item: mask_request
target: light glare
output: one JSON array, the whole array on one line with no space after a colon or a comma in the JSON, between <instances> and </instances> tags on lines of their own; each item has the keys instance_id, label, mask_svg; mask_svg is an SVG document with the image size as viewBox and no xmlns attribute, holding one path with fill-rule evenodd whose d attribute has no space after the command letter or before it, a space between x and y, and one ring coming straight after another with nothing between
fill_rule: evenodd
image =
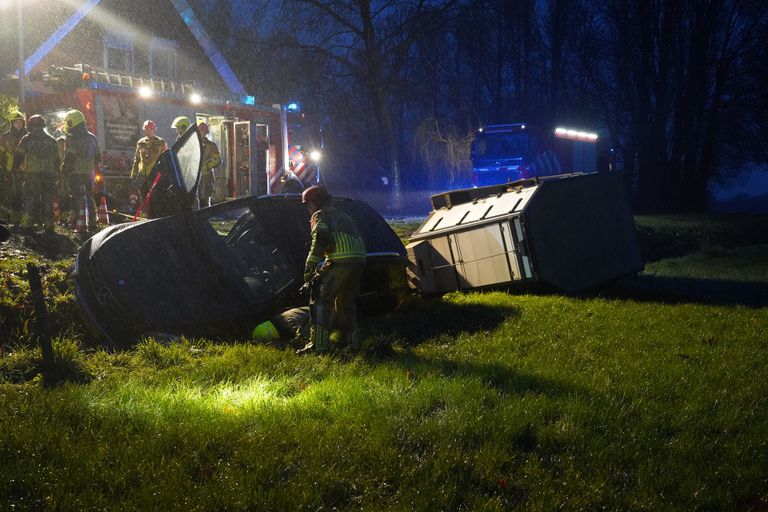
<instances>
[{"instance_id":1,"label":"light glare","mask_svg":"<svg viewBox=\"0 0 768 512\"><path fill-rule=\"evenodd\" d=\"M581 131L562 127L557 127L554 132L555 136L560 138L564 138L574 140L588 141L593 142L598 139L598 135L594 133Z\"/></svg>"}]
</instances>

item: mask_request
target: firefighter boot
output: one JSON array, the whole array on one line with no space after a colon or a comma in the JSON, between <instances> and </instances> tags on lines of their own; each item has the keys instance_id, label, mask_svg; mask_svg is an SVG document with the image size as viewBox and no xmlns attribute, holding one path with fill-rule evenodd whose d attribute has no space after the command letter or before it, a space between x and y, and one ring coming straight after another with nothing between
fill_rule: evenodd
<instances>
[{"instance_id":1,"label":"firefighter boot","mask_svg":"<svg viewBox=\"0 0 768 512\"><path fill-rule=\"evenodd\" d=\"M303 355L312 352L323 354L328 353L330 342L330 331L325 327L317 325L311 326L310 341L301 349L296 351L296 355Z\"/></svg>"}]
</instances>

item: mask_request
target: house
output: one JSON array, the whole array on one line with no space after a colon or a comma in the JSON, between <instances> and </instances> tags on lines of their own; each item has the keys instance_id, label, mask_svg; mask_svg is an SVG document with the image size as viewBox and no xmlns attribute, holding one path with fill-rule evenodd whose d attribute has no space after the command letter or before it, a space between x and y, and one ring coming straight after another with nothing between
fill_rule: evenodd
<instances>
[{"instance_id":1,"label":"house","mask_svg":"<svg viewBox=\"0 0 768 512\"><path fill-rule=\"evenodd\" d=\"M34 94L36 81L50 70L51 66L68 67L84 64L94 69L119 75L144 78L163 83L190 84L195 90L211 94L226 94L245 95L246 92L187 0L31 0L17 0L15 8L12 0L6 2L4 16L0 16L0 43L4 49L18 49L19 33L18 5L22 6L21 19L26 77L25 93ZM3 92L18 94L18 80L14 80L19 66L19 52L5 51L0 56L0 76L5 77Z\"/></svg>"}]
</instances>

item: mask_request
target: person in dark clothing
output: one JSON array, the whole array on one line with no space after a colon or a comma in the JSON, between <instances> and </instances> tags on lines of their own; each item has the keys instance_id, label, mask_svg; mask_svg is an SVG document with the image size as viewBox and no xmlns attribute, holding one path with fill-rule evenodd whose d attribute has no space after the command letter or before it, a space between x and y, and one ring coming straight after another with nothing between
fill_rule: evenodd
<instances>
[{"instance_id":1,"label":"person in dark clothing","mask_svg":"<svg viewBox=\"0 0 768 512\"><path fill-rule=\"evenodd\" d=\"M64 130L67 136L65 154L62 166L62 174L68 185L69 205L73 226L77 221L81 205L86 202L89 212L87 221L91 227L96 227L96 205L93 197L94 169L101 159L100 149L95 135L87 130L83 113L78 110L71 110L66 113Z\"/></svg>"},{"instance_id":2,"label":"person in dark clothing","mask_svg":"<svg viewBox=\"0 0 768 512\"><path fill-rule=\"evenodd\" d=\"M330 333L336 323L343 341L351 348L359 348L360 344L358 332L355 302L360 292L360 280L365 266L366 251L364 242L351 218L332 205L330 195L323 186L313 186L302 192L302 201L307 207L311 215L312 244L305 263L304 281L310 288L311 340L299 353L313 351L324 353L330 349ZM318 267L324 257L324 262Z\"/></svg>"},{"instance_id":3,"label":"person in dark clothing","mask_svg":"<svg viewBox=\"0 0 768 512\"><path fill-rule=\"evenodd\" d=\"M256 326L252 332L252 339L255 341L265 342L280 341L291 343L304 342L309 339L310 331L310 307L299 307L289 309Z\"/></svg>"},{"instance_id":4,"label":"person in dark clothing","mask_svg":"<svg viewBox=\"0 0 768 512\"><path fill-rule=\"evenodd\" d=\"M29 133L22 138L17 147L14 156L13 171L20 179L22 183L22 194L24 214L21 224L30 226L39 225L49 232L54 230L54 222L52 205L53 199L57 192L57 184L60 166L59 149L55 139L45 131L46 123L43 117L39 115L32 115L28 121Z\"/></svg>"},{"instance_id":5,"label":"person in dark clothing","mask_svg":"<svg viewBox=\"0 0 768 512\"><path fill-rule=\"evenodd\" d=\"M13 111L8 117L9 129L0 135L0 202L8 208L11 223L16 224L20 222L22 205L21 192L21 183L12 172L14 153L22 137L27 134L25 115L19 111Z\"/></svg>"}]
</instances>

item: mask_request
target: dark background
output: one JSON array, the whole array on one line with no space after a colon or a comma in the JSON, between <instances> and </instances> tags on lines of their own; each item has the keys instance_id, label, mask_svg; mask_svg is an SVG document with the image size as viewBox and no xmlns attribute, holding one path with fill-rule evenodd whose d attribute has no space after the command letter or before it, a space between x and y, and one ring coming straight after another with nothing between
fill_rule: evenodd
<instances>
[{"instance_id":1,"label":"dark background","mask_svg":"<svg viewBox=\"0 0 768 512\"><path fill-rule=\"evenodd\" d=\"M318 146L321 127L326 151L321 170L332 192L377 197L391 205L409 205L411 196L469 184L469 143L480 125L519 122L546 127L561 125L598 132L603 155L613 148L617 167L624 170L636 211L672 212L703 211L708 209L768 211L768 95L764 94L768 81L768 3L763 0L435 0L261 0L188 0L247 89L261 104L300 102L313 145ZM15 62L12 9L2 24L3 61Z\"/></svg>"}]
</instances>

